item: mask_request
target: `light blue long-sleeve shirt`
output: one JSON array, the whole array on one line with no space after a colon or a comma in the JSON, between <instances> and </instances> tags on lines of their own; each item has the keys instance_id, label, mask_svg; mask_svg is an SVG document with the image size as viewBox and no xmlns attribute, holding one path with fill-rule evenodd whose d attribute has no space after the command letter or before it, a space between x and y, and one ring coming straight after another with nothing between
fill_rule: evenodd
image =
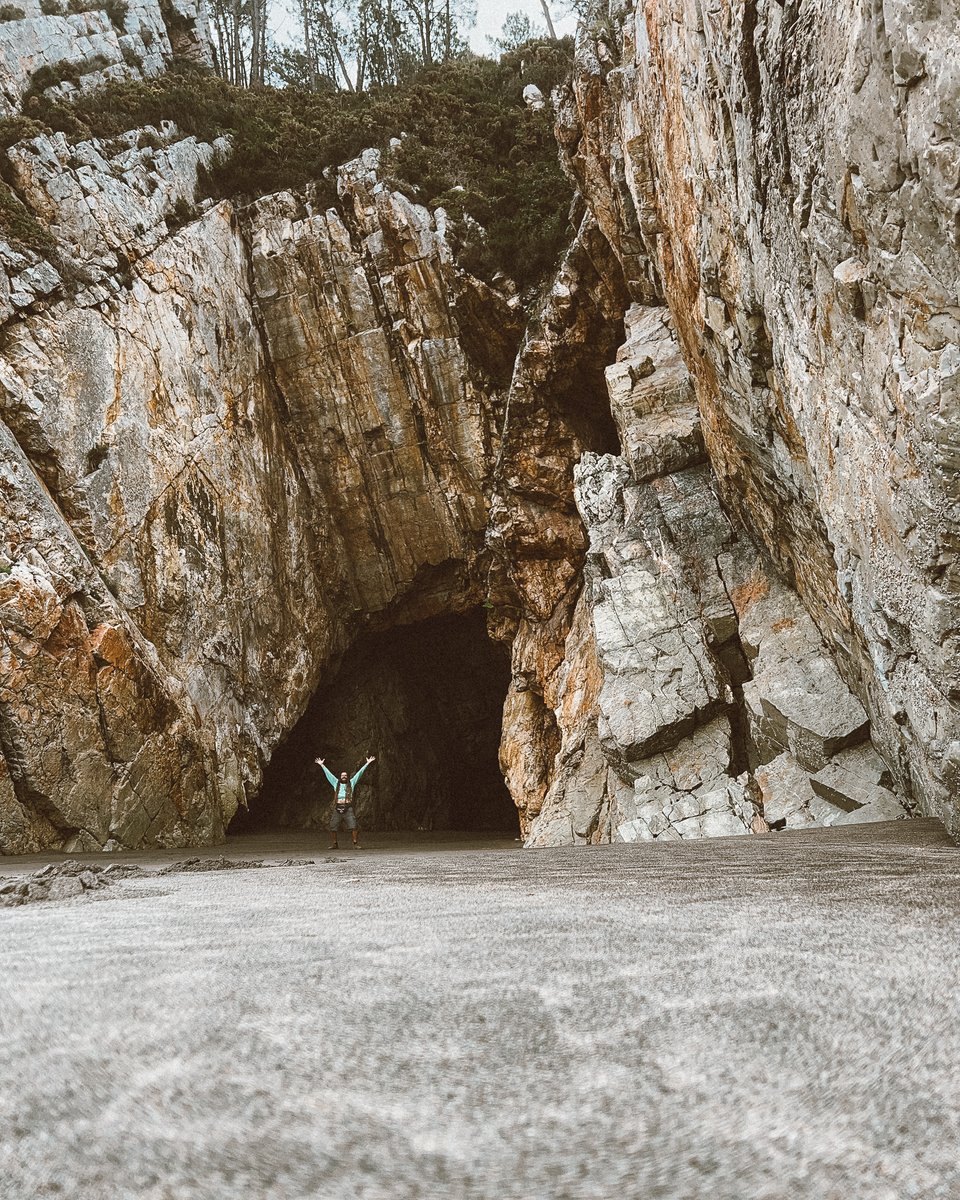
<instances>
[{"instance_id":1,"label":"light blue long-sleeve shirt","mask_svg":"<svg viewBox=\"0 0 960 1200\"><path fill-rule=\"evenodd\" d=\"M345 784L327 768L325 764L320 764L327 779L335 791L335 796L337 800L346 800L348 795L347 789ZM369 764L365 762L354 775L350 781L350 791L356 788L358 782Z\"/></svg>"}]
</instances>

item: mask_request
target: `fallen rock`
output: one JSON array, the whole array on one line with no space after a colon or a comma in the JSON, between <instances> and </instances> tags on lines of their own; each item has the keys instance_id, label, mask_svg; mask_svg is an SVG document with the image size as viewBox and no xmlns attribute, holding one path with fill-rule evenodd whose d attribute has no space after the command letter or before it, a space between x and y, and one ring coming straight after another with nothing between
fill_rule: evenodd
<instances>
[{"instance_id":1,"label":"fallen rock","mask_svg":"<svg viewBox=\"0 0 960 1200\"><path fill-rule=\"evenodd\" d=\"M116 877L116 867L87 866L75 860L68 860L61 862L48 864L24 879L0 881L0 907L10 907L34 902L61 901L75 898L111 885Z\"/></svg>"},{"instance_id":2,"label":"fallen rock","mask_svg":"<svg viewBox=\"0 0 960 1200\"><path fill-rule=\"evenodd\" d=\"M68 899L74 896L82 894L85 890L84 885L80 877L72 876L64 876L59 878L53 878L47 886L47 899L52 900L59 900Z\"/></svg>"},{"instance_id":3,"label":"fallen rock","mask_svg":"<svg viewBox=\"0 0 960 1200\"><path fill-rule=\"evenodd\" d=\"M869 731L867 716L861 704L843 684L831 661L824 654L799 662L781 660L769 666L744 685L744 696L755 744L768 754L771 749L787 748L808 771L818 771L839 750L867 738Z\"/></svg>"},{"instance_id":4,"label":"fallen rock","mask_svg":"<svg viewBox=\"0 0 960 1200\"><path fill-rule=\"evenodd\" d=\"M758 564L748 580L730 591L737 613L740 641L750 662L753 677L743 685L743 695L753 743L761 762L768 762L786 750L808 771L817 772L839 751L867 740L870 724L862 704L844 683L823 644L814 623L795 595L777 581L769 569Z\"/></svg>"},{"instance_id":5,"label":"fallen rock","mask_svg":"<svg viewBox=\"0 0 960 1200\"><path fill-rule=\"evenodd\" d=\"M759 811L746 775L733 779L729 773L732 745L732 733L728 717L722 716L697 729L669 750L636 766L638 773L631 797L620 796L617 810L621 818L616 827L616 841L673 840L686 838L743 835L751 831Z\"/></svg>"},{"instance_id":6,"label":"fallen rock","mask_svg":"<svg viewBox=\"0 0 960 1200\"><path fill-rule=\"evenodd\" d=\"M810 775L810 784L816 793L838 808L852 814L865 806L871 806L879 811L895 812L895 816L906 816L906 811L899 798L890 788L882 786L880 780L889 776L887 769L871 746L866 746L864 755L854 751L848 751L835 757L814 775ZM883 817L876 820L894 820L894 817Z\"/></svg>"},{"instance_id":7,"label":"fallen rock","mask_svg":"<svg viewBox=\"0 0 960 1200\"><path fill-rule=\"evenodd\" d=\"M832 825L843 814L841 809L831 805L813 790L809 774L791 753L785 751L772 761L761 766L754 773L761 794L763 819L772 826L784 821L787 828L800 828L817 825Z\"/></svg>"},{"instance_id":8,"label":"fallen rock","mask_svg":"<svg viewBox=\"0 0 960 1200\"><path fill-rule=\"evenodd\" d=\"M904 819L909 815L895 797L891 796L889 800L881 800L871 801L857 809L843 813L833 824L850 824L887 821Z\"/></svg>"},{"instance_id":9,"label":"fallen rock","mask_svg":"<svg viewBox=\"0 0 960 1200\"><path fill-rule=\"evenodd\" d=\"M196 857L174 863L162 868L155 873L162 876L172 874L198 872L208 872L224 870L236 870L262 868L264 864L263 860L233 860L222 855L218 857L208 858Z\"/></svg>"}]
</instances>

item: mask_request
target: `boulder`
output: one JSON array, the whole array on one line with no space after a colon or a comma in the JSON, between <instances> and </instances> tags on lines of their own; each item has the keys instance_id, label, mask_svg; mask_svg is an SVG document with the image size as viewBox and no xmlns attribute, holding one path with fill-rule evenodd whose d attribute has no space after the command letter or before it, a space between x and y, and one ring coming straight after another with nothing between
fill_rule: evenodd
<instances>
[{"instance_id":1,"label":"boulder","mask_svg":"<svg viewBox=\"0 0 960 1200\"><path fill-rule=\"evenodd\" d=\"M542 92L535 84L529 83L524 86L522 95L525 103L531 110L536 111L543 110L546 106L546 102Z\"/></svg>"},{"instance_id":2,"label":"boulder","mask_svg":"<svg viewBox=\"0 0 960 1200\"><path fill-rule=\"evenodd\" d=\"M864 766L864 759L850 761L850 756L841 754L827 763L825 767L812 776L810 782L815 792L833 805L851 815L865 806L881 811L891 812L893 816L876 819L893 819L907 814L901 800L893 791L875 782L877 772Z\"/></svg>"}]
</instances>

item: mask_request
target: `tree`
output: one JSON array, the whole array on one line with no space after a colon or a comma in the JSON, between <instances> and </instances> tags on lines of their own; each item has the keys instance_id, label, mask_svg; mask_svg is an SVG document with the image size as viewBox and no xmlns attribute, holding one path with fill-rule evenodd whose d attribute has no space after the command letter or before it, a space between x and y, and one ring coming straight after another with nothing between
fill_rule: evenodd
<instances>
[{"instance_id":1,"label":"tree","mask_svg":"<svg viewBox=\"0 0 960 1200\"><path fill-rule=\"evenodd\" d=\"M266 55L267 0L250 0L250 61L249 80L250 86L263 86L265 77Z\"/></svg>"},{"instance_id":2,"label":"tree","mask_svg":"<svg viewBox=\"0 0 960 1200\"><path fill-rule=\"evenodd\" d=\"M358 90L362 91L367 86L382 86L400 81L410 76L418 66L416 47L411 28L398 8L397 0L357 0L352 48L357 67Z\"/></svg>"},{"instance_id":3,"label":"tree","mask_svg":"<svg viewBox=\"0 0 960 1200\"><path fill-rule=\"evenodd\" d=\"M559 7L561 15L567 16L576 14L578 21L582 21L590 7L591 0L561 0L560 4L553 7ZM549 35L552 39L557 40L557 35L553 21L551 7L547 0L540 0L541 7L546 21Z\"/></svg>"},{"instance_id":4,"label":"tree","mask_svg":"<svg viewBox=\"0 0 960 1200\"><path fill-rule=\"evenodd\" d=\"M504 20L499 38L487 38L498 54L509 53L535 38L542 38L545 30L534 24L526 13L518 12L510 12Z\"/></svg>"},{"instance_id":5,"label":"tree","mask_svg":"<svg viewBox=\"0 0 960 1200\"><path fill-rule=\"evenodd\" d=\"M466 48L463 34L475 17L471 0L295 0L293 13L302 37L298 44L273 51L270 66L278 80L317 91L332 84L337 90L359 93L370 87L386 86L411 77L420 67L445 62L463 53ZM262 80L262 59L251 59L250 84ZM265 4L267 0L243 0L249 4ZM222 5L230 0L212 0Z\"/></svg>"},{"instance_id":6,"label":"tree","mask_svg":"<svg viewBox=\"0 0 960 1200\"><path fill-rule=\"evenodd\" d=\"M446 62L466 49L462 34L472 27L476 17L475 5L469 0L399 0L416 35L421 64L428 67L440 62Z\"/></svg>"},{"instance_id":7,"label":"tree","mask_svg":"<svg viewBox=\"0 0 960 1200\"><path fill-rule=\"evenodd\" d=\"M265 81L267 58L267 34L268 0L206 0L210 24L213 34L213 53L215 68L224 79L239 86L262 86Z\"/></svg>"},{"instance_id":8,"label":"tree","mask_svg":"<svg viewBox=\"0 0 960 1200\"><path fill-rule=\"evenodd\" d=\"M318 72L316 61L309 58L303 49L289 46L272 46L268 53L268 73L271 82L285 88L290 87L315 92L333 92L337 90L335 82L326 75Z\"/></svg>"}]
</instances>

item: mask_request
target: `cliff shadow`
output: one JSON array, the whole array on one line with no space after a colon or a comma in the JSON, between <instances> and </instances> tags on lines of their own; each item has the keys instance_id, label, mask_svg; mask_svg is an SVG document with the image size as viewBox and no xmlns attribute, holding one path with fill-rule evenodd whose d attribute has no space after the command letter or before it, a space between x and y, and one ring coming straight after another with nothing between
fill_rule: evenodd
<instances>
[{"instance_id":1,"label":"cliff shadow","mask_svg":"<svg viewBox=\"0 0 960 1200\"><path fill-rule=\"evenodd\" d=\"M503 706L510 679L509 659L503 648L489 639L482 609L466 613L434 618L361 638L345 656L338 670L324 678L300 721L276 749L257 798L231 822L230 833L282 828L313 828L325 824L333 791L313 759L321 755L332 772L355 772L369 754L377 757L357 787L356 805L361 827L368 830L452 830L517 834L518 814L501 775L498 758Z\"/></svg>"}]
</instances>

